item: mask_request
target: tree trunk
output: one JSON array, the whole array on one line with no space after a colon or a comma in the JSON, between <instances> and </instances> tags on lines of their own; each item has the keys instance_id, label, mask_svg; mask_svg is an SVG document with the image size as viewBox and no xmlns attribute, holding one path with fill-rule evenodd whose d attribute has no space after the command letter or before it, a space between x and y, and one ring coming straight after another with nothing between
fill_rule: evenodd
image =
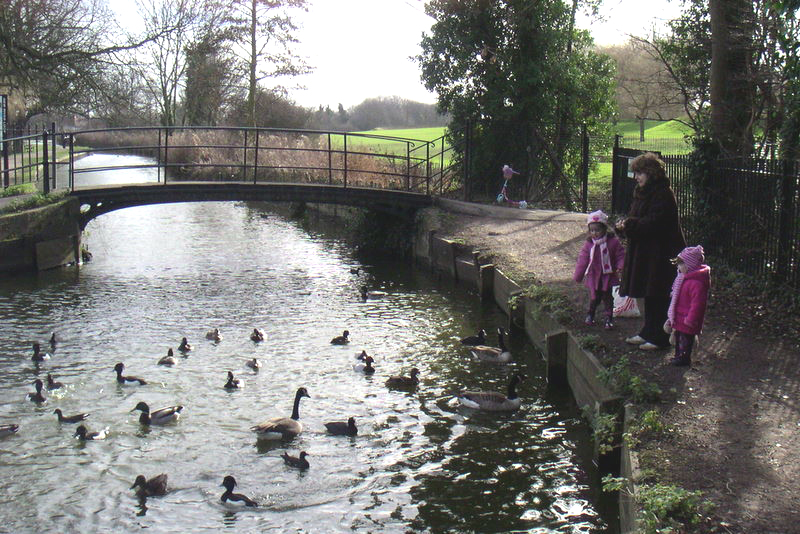
<instances>
[{"instance_id":1,"label":"tree trunk","mask_svg":"<svg viewBox=\"0 0 800 534\"><path fill-rule=\"evenodd\" d=\"M250 51L249 74L248 99L248 111L250 115L248 118L250 126L256 127L256 108L257 72L257 41L256 37L257 31L257 0L251 0L251 17L249 30L250 32Z\"/></svg>"}]
</instances>

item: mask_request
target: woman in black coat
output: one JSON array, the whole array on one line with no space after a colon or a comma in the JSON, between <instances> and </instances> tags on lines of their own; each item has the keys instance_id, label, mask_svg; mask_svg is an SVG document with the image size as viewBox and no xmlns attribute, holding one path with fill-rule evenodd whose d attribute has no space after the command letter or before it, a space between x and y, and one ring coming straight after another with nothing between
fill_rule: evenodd
<instances>
[{"instance_id":1,"label":"woman in black coat","mask_svg":"<svg viewBox=\"0 0 800 534\"><path fill-rule=\"evenodd\" d=\"M644 299L644 324L639 333L626 339L628 343L638 345L640 349L649 350L669 347L669 337L663 330L669 307L671 286L676 274L676 269L670 262L686 245L679 219L676 200L665 172L664 163L654 153L644 153L633 160L630 165L637 183L628 217L617 224L617 231L627 239L625 259L620 288L620 295Z\"/></svg>"}]
</instances>

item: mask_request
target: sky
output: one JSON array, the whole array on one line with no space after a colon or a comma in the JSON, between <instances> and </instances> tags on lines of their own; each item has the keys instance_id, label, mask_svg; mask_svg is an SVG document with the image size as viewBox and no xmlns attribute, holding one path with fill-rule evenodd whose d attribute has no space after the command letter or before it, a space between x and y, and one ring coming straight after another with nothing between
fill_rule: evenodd
<instances>
[{"instance_id":1,"label":"sky","mask_svg":"<svg viewBox=\"0 0 800 534\"><path fill-rule=\"evenodd\" d=\"M297 50L316 70L312 73L293 80L307 89L290 89L290 96L296 103L308 107L328 105L335 110L340 102L346 108L355 106L367 98L382 96L397 96L425 103L435 103L435 94L428 92L422 84L418 65L408 58L420 52L419 43L423 32L428 32L434 21L424 13L424 0L311 0L308 13L298 13L294 19L303 26L297 36L300 40ZM598 44L603 45L623 43L629 34L645 35L680 13L680 0L604 0L599 20L582 16L577 23L581 28L589 29Z\"/></svg>"}]
</instances>

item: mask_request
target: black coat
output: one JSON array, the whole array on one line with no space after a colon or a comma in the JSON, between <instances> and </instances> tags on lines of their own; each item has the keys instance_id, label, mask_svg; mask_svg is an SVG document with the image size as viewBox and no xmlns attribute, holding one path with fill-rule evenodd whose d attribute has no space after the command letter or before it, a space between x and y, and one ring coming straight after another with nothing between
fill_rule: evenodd
<instances>
[{"instance_id":1,"label":"black coat","mask_svg":"<svg viewBox=\"0 0 800 534\"><path fill-rule=\"evenodd\" d=\"M676 200L667 180L660 180L636 189L628 217L625 221L624 234L627 240L625 259L620 288L620 295L638 298L657 296L668 297L676 274L676 267L669 262L687 245L680 225Z\"/></svg>"}]
</instances>

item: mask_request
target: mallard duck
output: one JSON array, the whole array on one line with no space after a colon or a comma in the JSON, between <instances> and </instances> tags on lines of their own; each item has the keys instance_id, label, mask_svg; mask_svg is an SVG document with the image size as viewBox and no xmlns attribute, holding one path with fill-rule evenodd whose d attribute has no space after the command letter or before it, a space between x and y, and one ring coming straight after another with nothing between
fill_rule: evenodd
<instances>
[{"instance_id":1,"label":"mallard duck","mask_svg":"<svg viewBox=\"0 0 800 534\"><path fill-rule=\"evenodd\" d=\"M36 389L36 393L32 392L27 394L28 399L34 402L38 403L42 403L46 402L46 399L42 393L43 385L42 381L40 379L36 379L33 383Z\"/></svg>"},{"instance_id":2,"label":"mallard duck","mask_svg":"<svg viewBox=\"0 0 800 534\"><path fill-rule=\"evenodd\" d=\"M254 359L248 360L245 365L255 371L258 371L262 366L261 362L256 358L252 358Z\"/></svg>"},{"instance_id":3,"label":"mallard duck","mask_svg":"<svg viewBox=\"0 0 800 534\"><path fill-rule=\"evenodd\" d=\"M51 374L49 373L48 372L47 379L47 388L48 390L52 390L59 389L64 387L64 384L60 382L54 380Z\"/></svg>"},{"instance_id":4,"label":"mallard duck","mask_svg":"<svg viewBox=\"0 0 800 534\"><path fill-rule=\"evenodd\" d=\"M222 485L227 490L222 494L221 499L222 502L233 501L241 502L250 507L256 507L259 505L254 501L242 494L233 493L233 488L238 484L233 476L228 475L224 477Z\"/></svg>"},{"instance_id":5,"label":"mallard duck","mask_svg":"<svg viewBox=\"0 0 800 534\"><path fill-rule=\"evenodd\" d=\"M279 417L268 420L250 428L256 433L259 439L290 439L301 433L303 428L299 420L299 404L302 397L310 397L305 387L300 387L297 391L295 397L291 417Z\"/></svg>"},{"instance_id":6,"label":"mallard duck","mask_svg":"<svg viewBox=\"0 0 800 534\"><path fill-rule=\"evenodd\" d=\"M108 434L107 428L101 431L95 432L88 432L86 427L84 425L80 425L76 430L74 436L78 438L82 441L94 441L107 439L106 438Z\"/></svg>"},{"instance_id":7,"label":"mallard duck","mask_svg":"<svg viewBox=\"0 0 800 534\"><path fill-rule=\"evenodd\" d=\"M0 439L11 435L17 433L19 426L18 424L8 424L4 425L0 425Z\"/></svg>"},{"instance_id":8,"label":"mallard duck","mask_svg":"<svg viewBox=\"0 0 800 534\"><path fill-rule=\"evenodd\" d=\"M511 361L512 357L511 353L507 348L504 342L504 336L505 332L502 328L498 328L498 339L499 347L493 347L480 345L474 346L471 350L472 355L481 360L498 363L507 363Z\"/></svg>"},{"instance_id":9,"label":"mallard duck","mask_svg":"<svg viewBox=\"0 0 800 534\"><path fill-rule=\"evenodd\" d=\"M265 341L266 337L265 333L261 330L255 327L253 331L250 335L250 339L255 342L260 342Z\"/></svg>"},{"instance_id":10,"label":"mallard duck","mask_svg":"<svg viewBox=\"0 0 800 534\"><path fill-rule=\"evenodd\" d=\"M150 410L148 405L144 402L139 402L132 411L140 410L142 412L139 418L139 422L144 425L149 425L153 424L157 425L161 425L180 420L181 411L185 408L181 405L165 407L152 412Z\"/></svg>"},{"instance_id":11,"label":"mallard duck","mask_svg":"<svg viewBox=\"0 0 800 534\"><path fill-rule=\"evenodd\" d=\"M243 381L239 379L236 379L231 371L228 371L227 376L227 381L224 386L225 389L238 389L243 387L244 385Z\"/></svg>"},{"instance_id":12,"label":"mallard duck","mask_svg":"<svg viewBox=\"0 0 800 534\"><path fill-rule=\"evenodd\" d=\"M354 371L359 372L366 374L375 374L375 368L371 365L374 363L374 359L370 356L366 356L363 362L355 364L353 366Z\"/></svg>"},{"instance_id":13,"label":"mallard duck","mask_svg":"<svg viewBox=\"0 0 800 534\"><path fill-rule=\"evenodd\" d=\"M115 365L114 370L117 375L116 379L119 384L133 383L141 385L145 385L148 383L146 381L140 378L132 376L123 376L122 373L124 369L125 365L121 362Z\"/></svg>"},{"instance_id":14,"label":"mallard duck","mask_svg":"<svg viewBox=\"0 0 800 534\"><path fill-rule=\"evenodd\" d=\"M137 496L141 498L153 496L164 496L167 492L167 474L163 473L149 479L148 479L143 475L138 475L130 489L138 488L136 492Z\"/></svg>"},{"instance_id":15,"label":"mallard duck","mask_svg":"<svg viewBox=\"0 0 800 534\"><path fill-rule=\"evenodd\" d=\"M189 344L186 337L183 337L179 346L178 349L180 352L184 353L192 351L193 347Z\"/></svg>"},{"instance_id":16,"label":"mallard duck","mask_svg":"<svg viewBox=\"0 0 800 534\"><path fill-rule=\"evenodd\" d=\"M56 335L54 331L49 339L49 343L51 347L51 350L55 351L57 343Z\"/></svg>"},{"instance_id":17,"label":"mallard duck","mask_svg":"<svg viewBox=\"0 0 800 534\"><path fill-rule=\"evenodd\" d=\"M281 455L286 465L297 468L302 469L306 469L310 467L309 463L306 459L307 454L306 451L302 451L299 453L299 457L292 456L285 452Z\"/></svg>"},{"instance_id":18,"label":"mallard duck","mask_svg":"<svg viewBox=\"0 0 800 534\"><path fill-rule=\"evenodd\" d=\"M342 421L323 423L330 434L339 435L356 436L358 432L354 418L350 417L346 422L340 422Z\"/></svg>"},{"instance_id":19,"label":"mallard duck","mask_svg":"<svg viewBox=\"0 0 800 534\"><path fill-rule=\"evenodd\" d=\"M386 292L378 290L368 290L367 286L361 286L360 291L361 298L365 301L369 298L377 299L386 296L387 294Z\"/></svg>"},{"instance_id":20,"label":"mallard duck","mask_svg":"<svg viewBox=\"0 0 800 534\"><path fill-rule=\"evenodd\" d=\"M61 409L56 408L53 413L57 415L59 423L68 423L70 424L79 422L88 418L90 414L88 413L81 413L69 416L64 416Z\"/></svg>"},{"instance_id":21,"label":"mallard duck","mask_svg":"<svg viewBox=\"0 0 800 534\"><path fill-rule=\"evenodd\" d=\"M39 363L51 358L48 353L41 352L40 344L37 342L32 345L33 353L31 359L34 362Z\"/></svg>"},{"instance_id":22,"label":"mallard duck","mask_svg":"<svg viewBox=\"0 0 800 534\"><path fill-rule=\"evenodd\" d=\"M341 336L337 336L332 339L330 343L336 345L344 345L349 343L349 334L350 334L348 330L344 330L342 335Z\"/></svg>"},{"instance_id":23,"label":"mallard duck","mask_svg":"<svg viewBox=\"0 0 800 534\"><path fill-rule=\"evenodd\" d=\"M218 328L214 328L214 329L207 332L205 337L207 338L205 339L211 340L215 342L218 342L222 340L222 337Z\"/></svg>"},{"instance_id":24,"label":"mallard duck","mask_svg":"<svg viewBox=\"0 0 800 534\"><path fill-rule=\"evenodd\" d=\"M520 408L521 400L517 394L516 389L517 384L526 378L523 374L515 373L512 377L509 384L507 395L496 392L468 391L461 393L458 397L459 403L470 408L491 411L512 411Z\"/></svg>"},{"instance_id":25,"label":"mallard duck","mask_svg":"<svg viewBox=\"0 0 800 534\"><path fill-rule=\"evenodd\" d=\"M158 365L162 365L171 366L176 365L177 361L174 356L174 352L173 352L172 348L168 348L167 355L163 357L158 361Z\"/></svg>"},{"instance_id":26,"label":"mallard duck","mask_svg":"<svg viewBox=\"0 0 800 534\"><path fill-rule=\"evenodd\" d=\"M482 329L478 331L477 335L465 337L460 340L461 344L470 346L483 345L486 343L486 330Z\"/></svg>"},{"instance_id":27,"label":"mallard duck","mask_svg":"<svg viewBox=\"0 0 800 534\"><path fill-rule=\"evenodd\" d=\"M398 375L390 376L385 383L387 387L400 388L415 388L419 382L418 376L420 372L417 368L412 368L410 372L410 376Z\"/></svg>"}]
</instances>

